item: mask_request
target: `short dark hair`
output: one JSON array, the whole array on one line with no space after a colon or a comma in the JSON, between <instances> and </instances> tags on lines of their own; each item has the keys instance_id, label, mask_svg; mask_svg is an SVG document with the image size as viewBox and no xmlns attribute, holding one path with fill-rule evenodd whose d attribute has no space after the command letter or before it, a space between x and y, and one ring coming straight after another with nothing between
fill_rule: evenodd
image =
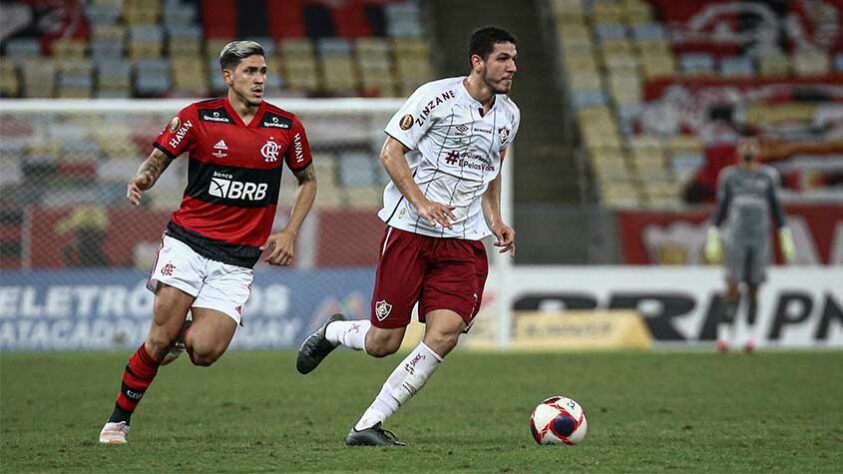
<instances>
[{"instance_id":1,"label":"short dark hair","mask_svg":"<svg viewBox=\"0 0 843 474\"><path fill-rule=\"evenodd\" d=\"M503 29L493 26L485 26L473 31L469 43L469 60L473 55L477 55L485 60L494 50L495 44L500 43L509 42L517 45L517 40L514 35Z\"/></svg>"},{"instance_id":2,"label":"short dark hair","mask_svg":"<svg viewBox=\"0 0 843 474\"><path fill-rule=\"evenodd\" d=\"M219 57L220 66L222 70L229 69L234 70L242 59L255 55L265 56L264 51L261 45L254 41L234 41L227 44L222 50Z\"/></svg>"}]
</instances>

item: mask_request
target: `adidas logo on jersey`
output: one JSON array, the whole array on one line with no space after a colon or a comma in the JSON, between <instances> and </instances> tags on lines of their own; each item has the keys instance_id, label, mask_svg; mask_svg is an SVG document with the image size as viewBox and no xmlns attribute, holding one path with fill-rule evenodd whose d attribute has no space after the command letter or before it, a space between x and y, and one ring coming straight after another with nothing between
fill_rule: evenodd
<instances>
[{"instance_id":1,"label":"adidas logo on jersey","mask_svg":"<svg viewBox=\"0 0 843 474\"><path fill-rule=\"evenodd\" d=\"M223 158L227 156L226 150L227 152L228 148L223 139L217 142L214 146L215 151L212 155L218 158Z\"/></svg>"}]
</instances>

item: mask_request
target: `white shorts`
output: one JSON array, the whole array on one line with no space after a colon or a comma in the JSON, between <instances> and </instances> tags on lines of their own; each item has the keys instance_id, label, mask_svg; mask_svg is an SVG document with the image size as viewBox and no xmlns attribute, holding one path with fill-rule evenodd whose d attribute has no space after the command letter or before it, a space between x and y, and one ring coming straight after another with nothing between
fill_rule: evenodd
<instances>
[{"instance_id":1,"label":"white shorts","mask_svg":"<svg viewBox=\"0 0 843 474\"><path fill-rule=\"evenodd\" d=\"M146 285L150 291L155 292L159 282L172 286L195 297L192 307L213 309L225 313L240 324L243 308L250 296L253 277L253 269L227 264L201 256L186 244L174 238L165 235L150 277Z\"/></svg>"}]
</instances>

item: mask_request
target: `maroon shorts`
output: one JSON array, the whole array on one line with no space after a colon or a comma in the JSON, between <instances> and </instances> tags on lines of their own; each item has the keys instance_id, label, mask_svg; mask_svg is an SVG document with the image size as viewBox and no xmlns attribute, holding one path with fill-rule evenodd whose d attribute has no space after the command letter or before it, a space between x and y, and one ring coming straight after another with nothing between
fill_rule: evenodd
<instances>
[{"instance_id":1,"label":"maroon shorts","mask_svg":"<svg viewBox=\"0 0 843 474\"><path fill-rule=\"evenodd\" d=\"M488 262L483 242L452 238L438 238L421 235L388 226L381 242L381 254L379 258L371 307L371 323L378 328L399 328L409 325L413 306L419 301L419 320L424 323L426 314L437 309L452 310L462 317L467 326L479 311L488 270Z\"/></svg>"}]
</instances>

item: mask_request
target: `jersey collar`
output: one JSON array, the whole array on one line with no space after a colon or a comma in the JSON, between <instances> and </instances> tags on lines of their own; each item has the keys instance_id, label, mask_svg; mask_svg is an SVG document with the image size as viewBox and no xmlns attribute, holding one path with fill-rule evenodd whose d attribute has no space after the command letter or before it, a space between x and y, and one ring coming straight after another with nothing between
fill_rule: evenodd
<instances>
[{"instance_id":1,"label":"jersey collar","mask_svg":"<svg viewBox=\"0 0 843 474\"><path fill-rule=\"evenodd\" d=\"M254 128L259 122L265 111L266 106L266 102L262 100L256 113L248 125L244 123L240 116L236 112L230 102L228 97L224 97L224 106L226 110L235 122L236 125L247 128Z\"/></svg>"},{"instance_id":2,"label":"jersey collar","mask_svg":"<svg viewBox=\"0 0 843 474\"><path fill-rule=\"evenodd\" d=\"M466 99L470 104L471 108L479 111L481 118L493 111L497 106L499 101L497 96L500 94L495 94L495 98L493 103L488 112L483 113L483 105L472 96L467 89L465 85L465 81L467 78L467 76L461 76L459 83L459 88L461 92Z\"/></svg>"}]
</instances>

